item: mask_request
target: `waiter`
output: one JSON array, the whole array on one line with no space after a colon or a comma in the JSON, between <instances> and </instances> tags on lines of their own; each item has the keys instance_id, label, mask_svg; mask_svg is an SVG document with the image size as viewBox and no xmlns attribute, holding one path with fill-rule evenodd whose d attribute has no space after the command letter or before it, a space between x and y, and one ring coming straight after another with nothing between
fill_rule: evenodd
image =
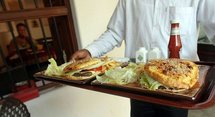
<instances>
[{"instance_id":1,"label":"waiter","mask_svg":"<svg viewBox=\"0 0 215 117\"><path fill-rule=\"evenodd\" d=\"M125 45L125 57L135 58L135 53L140 47L144 47L149 50L150 48L157 47L161 50L163 58L167 58L168 54L168 45L170 33L170 20L178 20L180 23L180 31L182 47L180 54L181 59L188 59L194 61L198 61L199 59L197 52L197 47L199 24L201 23L205 30L207 36L213 44L215 41L215 6L214 8L215 0L119 0L118 4L110 20L106 31L96 40L90 44L84 49L82 49L74 53L71 58L76 60L80 59L84 59L92 57L99 57L105 54L113 49L120 46L124 39ZM131 99L131 117L187 117L189 110L177 108L159 105Z\"/></svg>"}]
</instances>

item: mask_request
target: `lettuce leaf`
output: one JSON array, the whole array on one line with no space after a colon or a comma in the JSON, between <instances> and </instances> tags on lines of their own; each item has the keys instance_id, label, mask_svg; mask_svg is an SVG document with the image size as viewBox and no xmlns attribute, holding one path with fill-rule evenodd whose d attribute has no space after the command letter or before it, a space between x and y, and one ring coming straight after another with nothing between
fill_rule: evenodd
<instances>
[{"instance_id":1,"label":"lettuce leaf","mask_svg":"<svg viewBox=\"0 0 215 117\"><path fill-rule=\"evenodd\" d=\"M140 78L140 83L142 87L145 87L151 90L155 90L159 88L160 86L164 86L162 84L157 81L156 81L149 76L145 73L141 75Z\"/></svg>"},{"instance_id":2,"label":"lettuce leaf","mask_svg":"<svg viewBox=\"0 0 215 117\"><path fill-rule=\"evenodd\" d=\"M137 66L136 64L132 63L131 62L128 66L123 68L119 67L112 69L109 70L105 72L106 73L102 76L96 76L97 80L102 83L115 83L120 85L124 85L130 83L136 82L137 80L137 75L135 71L135 70Z\"/></svg>"},{"instance_id":3,"label":"lettuce leaf","mask_svg":"<svg viewBox=\"0 0 215 117\"><path fill-rule=\"evenodd\" d=\"M50 63L45 71L45 75L50 76L59 76L63 74L64 72L63 71L64 67L71 63L72 62L68 62L63 64L59 66L58 66L56 61L52 58L51 58L48 60Z\"/></svg>"}]
</instances>

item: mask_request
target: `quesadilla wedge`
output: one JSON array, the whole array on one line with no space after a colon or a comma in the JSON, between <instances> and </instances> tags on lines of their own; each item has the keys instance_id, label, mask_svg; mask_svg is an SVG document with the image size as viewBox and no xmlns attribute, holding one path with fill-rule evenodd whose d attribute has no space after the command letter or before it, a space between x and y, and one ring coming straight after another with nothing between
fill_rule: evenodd
<instances>
[{"instance_id":1,"label":"quesadilla wedge","mask_svg":"<svg viewBox=\"0 0 215 117\"><path fill-rule=\"evenodd\" d=\"M188 89L190 89L197 83L198 79L199 71L198 66L194 63L188 60L176 59L165 59L159 60L161 59L157 60L152 60L145 64L143 69L139 71L141 75L140 76L140 82L143 87L146 87L151 89L154 90L159 88L169 90L175 92L182 91Z\"/></svg>"}]
</instances>

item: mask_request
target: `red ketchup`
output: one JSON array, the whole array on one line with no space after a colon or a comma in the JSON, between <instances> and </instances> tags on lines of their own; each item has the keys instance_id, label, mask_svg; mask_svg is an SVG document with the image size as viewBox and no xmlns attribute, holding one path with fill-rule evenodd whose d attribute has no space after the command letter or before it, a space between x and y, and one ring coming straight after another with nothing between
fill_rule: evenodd
<instances>
[{"instance_id":1,"label":"red ketchup","mask_svg":"<svg viewBox=\"0 0 215 117\"><path fill-rule=\"evenodd\" d=\"M182 47L180 35L179 25L179 21L175 20L172 20L171 23L171 31L168 47L168 57L171 58L180 58L180 51Z\"/></svg>"}]
</instances>

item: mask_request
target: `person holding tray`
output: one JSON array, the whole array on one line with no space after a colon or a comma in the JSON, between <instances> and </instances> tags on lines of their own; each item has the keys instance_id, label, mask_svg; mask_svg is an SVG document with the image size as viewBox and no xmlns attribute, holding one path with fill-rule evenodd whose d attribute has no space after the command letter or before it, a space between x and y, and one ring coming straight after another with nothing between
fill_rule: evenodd
<instances>
[{"instance_id":1,"label":"person holding tray","mask_svg":"<svg viewBox=\"0 0 215 117\"><path fill-rule=\"evenodd\" d=\"M78 51L74 53L71 57L72 60L84 59L92 57L99 57L105 54L113 49L120 46L124 39L125 45L125 57L131 58L135 58L135 52L141 47L145 47L148 51L152 48L156 47L160 49L162 58L168 58L168 45L170 33L170 20L178 20L180 24L180 29L182 48L180 54L180 58L189 60L196 61L200 60L197 54L197 45L199 24L201 23L203 26L207 35L211 42L215 43L215 13L214 0L147 0L119 0L118 4L110 20L106 31L96 40L90 44L85 48ZM137 100L131 99L131 117L188 117L188 110L172 107L155 104Z\"/></svg>"}]
</instances>

